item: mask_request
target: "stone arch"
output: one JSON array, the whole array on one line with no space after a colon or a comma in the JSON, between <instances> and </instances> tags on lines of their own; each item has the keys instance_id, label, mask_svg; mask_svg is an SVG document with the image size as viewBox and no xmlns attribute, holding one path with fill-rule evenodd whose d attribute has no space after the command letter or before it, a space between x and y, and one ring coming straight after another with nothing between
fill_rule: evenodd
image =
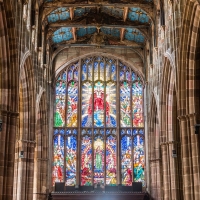
<instances>
[{"instance_id":1,"label":"stone arch","mask_svg":"<svg viewBox=\"0 0 200 200\"><path fill-rule=\"evenodd\" d=\"M38 104L39 104L37 112L36 131L36 142L34 158L34 166L33 195L33 199L36 200L45 200L46 198L45 194L47 194L48 190L48 150L49 152L48 145L48 133L47 116L46 97L46 93L42 91L41 97Z\"/></svg>"},{"instance_id":2,"label":"stone arch","mask_svg":"<svg viewBox=\"0 0 200 200\"><path fill-rule=\"evenodd\" d=\"M180 51L179 60L179 65L178 72L179 82L178 86L179 94L178 94L180 102L179 115L191 114L195 113L195 103L194 97L195 99L194 91L195 91L194 87L195 67L195 53L197 45L198 37L198 30L200 27L200 6L197 0L195 1L187 1L187 2L183 16L184 16L183 21L183 25L181 39Z\"/></svg>"},{"instance_id":3,"label":"stone arch","mask_svg":"<svg viewBox=\"0 0 200 200\"><path fill-rule=\"evenodd\" d=\"M200 180L199 176L200 172L199 164L200 165L199 138L194 133L194 125L198 122L199 113L198 106L199 102L198 97L199 99L199 71L197 55L198 55L200 31L200 6L199 1L195 1L187 1L185 7L183 14L183 25L181 37L181 41L179 59L178 78L179 76L178 85L178 97L180 104L178 111L178 116L180 125L181 141L182 156L182 160L188 162L183 162L182 168L184 176L183 177L183 191L185 199L200 199L199 189L200 190L199 182Z\"/></svg>"},{"instance_id":4,"label":"stone arch","mask_svg":"<svg viewBox=\"0 0 200 200\"><path fill-rule=\"evenodd\" d=\"M161 95L161 138L160 143L161 147L162 167L163 172L162 173L164 185L163 186L163 198L167 200L168 199L182 199L181 175L179 178L179 174L181 174L180 165L181 161L180 154L181 156L180 146L180 142L179 125L177 117L177 104L176 81L176 71L173 65L173 59L167 59L173 57L168 53L166 56L164 66L162 82ZM177 159L172 157L172 150L176 150L178 157Z\"/></svg>"},{"instance_id":5,"label":"stone arch","mask_svg":"<svg viewBox=\"0 0 200 200\"><path fill-rule=\"evenodd\" d=\"M160 148L160 136L159 132L160 132L158 112L158 105L157 107L155 96L153 95L151 100L151 104L149 124L149 140L148 138L149 144L148 143L149 153L149 165L150 169L149 170L151 179L150 182L150 192L152 199L158 200L161 199L161 174L161 167Z\"/></svg>"},{"instance_id":6,"label":"stone arch","mask_svg":"<svg viewBox=\"0 0 200 200\"><path fill-rule=\"evenodd\" d=\"M34 89L35 91L34 82L34 78L33 71L32 60L29 55L25 60L24 64L21 68L20 72L19 89L19 129L19 133L17 137L16 148L15 172L14 179L14 189L13 187L14 199L19 200L28 199L32 199L33 181L33 161L34 157L35 137L35 102ZM23 152L23 156L20 157L20 152Z\"/></svg>"}]
</instances>

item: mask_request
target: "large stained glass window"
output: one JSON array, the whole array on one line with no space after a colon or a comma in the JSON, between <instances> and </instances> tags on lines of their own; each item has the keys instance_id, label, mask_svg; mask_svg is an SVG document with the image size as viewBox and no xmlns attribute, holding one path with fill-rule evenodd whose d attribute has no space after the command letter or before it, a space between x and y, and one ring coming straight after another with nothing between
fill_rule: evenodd
<instances>
[{"instance_id":1,"label":"large stained glass window","mask_svg":"<svg viewBox=\"0 0 200 200\"><path fill-rule=\"evenodd\" d=\"M77 185L90 186L97 184L113 186L120 184L127 186L131 186L133 182L142 182L145 186L145 164L143 104L143 86L142 77L131 68L119 60L100 56L95 57L87 57L71 64L61 71L56 78L55 87L54 122L53 147L53 164L52 175L53 185L57 182L64 182L66 186L73 186Z\"/></svg>"}]
</instances>

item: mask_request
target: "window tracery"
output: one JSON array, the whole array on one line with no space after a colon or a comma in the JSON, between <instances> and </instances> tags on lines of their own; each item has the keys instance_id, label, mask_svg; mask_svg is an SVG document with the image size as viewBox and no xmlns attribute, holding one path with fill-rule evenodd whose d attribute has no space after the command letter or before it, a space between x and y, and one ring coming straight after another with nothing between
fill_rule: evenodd
<instances>
[{"instance_id":1,"label":"window tracery","mask_svg":"<svg viewBox=\"0 0 200 200\"><path fill-rule=\"evenodd\" d=\"M66 186L77 185L77 177L80 177L80 185L89 186L96 184L110 185L113 186L120 182L124 185L131 186L133 181L139 181L145 184L144 171L144 148L143 95L143 87L142 82L138 74L119 60L101 56L89 57L82 59L67 66L59 75L55 84L55 101L54 124L54 134L53 138L54 148L53 171L53 185L57 182L65 182ZM121 162L116 162L119 157ZM120 170L120 174L116 173ZM77 158L80 159L78 163Z\"/></svg>"}]
</instances>

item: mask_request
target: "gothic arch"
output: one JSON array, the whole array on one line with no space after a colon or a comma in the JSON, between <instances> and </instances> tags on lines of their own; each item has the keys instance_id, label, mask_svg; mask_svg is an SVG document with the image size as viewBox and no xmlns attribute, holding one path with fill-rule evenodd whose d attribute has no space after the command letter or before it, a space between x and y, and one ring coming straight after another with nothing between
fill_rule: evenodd
<instances>
[{"instance_id":1,"label":"gothic arch","mask_svg":"<svg viewBox=\"0 0 200 200\"><path fill-rule=\"evenodd\" d=\"M183 25L181 37L181 41L179 59L180 68L178 68L178 73L179 81L178 86L179 94L178 94L180 102L179 114L180 116L189 114L193 114L196 112L195 109L195 101L194 97L195 87L194 81L195 75L195 52L197 47L197 43L199 35L198 36L198 31L200 27L200 5L197 0L195 1L187 1L184 12Z\"/></svg>"},{"instance_id":2,"label":"gothic arch","mask_svg":"<svg viewBox=\"0 0 200 200\"><path fill-rule=\"evenodd\" d=\"M193 198L198 199L200 198L199 193L200 188L199 183L199 177L200 171L199 167L200 163L199 140L198 136L194 135L194 126L197 122L197 115L199 115L198 105L199 103L199 82L198 84L199 74L198 57L199 46L198 42L200 31L199 33L200 25L200 6L199 1L187 1L183 15L183 25L181 37L181 41L179 59L178 78L179 76L178 85L178 98L180 103L178 115L179 118L181 138L182 159L183 161L187 160L187 162L183 162L182 168L184 176L183 177L183 188L184 198L188 200Z\"/></svg>"},{"instance_id":3,"label":"gothic arch","mask_svg":"<svg viewBox=\"0 0 200 200\"><path fill-rule=\"evenodd\" d=\"M150 193L153 199L157 200L161 199L161 189L162 185L161 178L161 168L160 141L160 129L158 113L158 107L156 103L156 99L155 99L154 95L152 95L151 102L149 125L149 131L148 136L149 134L148 143L149 141L148 145L149 151L148 149L149 155L149 168L150 166L149 173L150 178L151 176L150 185Z\"/></svg>"},{"instance_id":4,"label":"gothic arch","mask_svg":"<svg viewBox=\"0 0 200 200\"><path fill-rule=\"evenodd\" d=\"M181 184L182 182L178 175L181 174L181 167L180 163L181 159L180 157L181 153L180 148L180 144L179 125L177 117L177 105L176 82L176 78L175 80L176 74L175 68L172 64L173 64L172 60L166 57L165 60L163 74L162 82L161 97L161 139L160 143L161 147L162 165L163 172L162 174L164 183L168 183L163 185L163 195L164 199L182 199L181 192ZM172 150L176 150L178 157L177 159L172 157ZM169 54L167 55L172 57Z\"/></svg>"},{"instance_id":5,"label":"gothic arch","mask_svg":"<svg viewBox=\"0 0 200 200\"><path fill-rule=\"evenodd\" d=\"M15 161L15 165L14 186L13 191L15 200L31 199L33 192L32 193L33 187L33 161L34 157L35 137L35 97L34 92L35 88L34 83L34 78L33 71L32 60L30 56L28 56L25 61L23 66L22 66L20 71L19 90L19 133L17 137L16 148L16 152L17 158ZM23 152L23 156L20 157L20 152Z\"/></svg>"},{"instance_id":6,"label":"gothic arch","mask_svg":"<svg viewBox=\"0 0 200 200\"><path fill-rule=\"evenodd\" d=\"M48 145L48 131L47 116L46 97L46 93L42 92L37 112L36 129L36 136L35 142L36 140L34 159L34 170L33 191L33 199L36 200L45 200L46 198L45 194L47 193L48 189L48 175L49 177L48 170L48 150L49 152Z\"/></svg>"}]
</instances>

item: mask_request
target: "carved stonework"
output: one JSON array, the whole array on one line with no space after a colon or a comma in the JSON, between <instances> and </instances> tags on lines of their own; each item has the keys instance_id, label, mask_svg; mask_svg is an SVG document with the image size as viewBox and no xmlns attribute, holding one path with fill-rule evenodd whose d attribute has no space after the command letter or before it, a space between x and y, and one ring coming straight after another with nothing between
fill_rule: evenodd
<instances>
[{"instance_id":1,"label":"carved stonework","mask_svg":"<svg viewBox=\"0 0 200 200\"><path fill-rule=\"evenodd\" d=\"M105 35L101 32L100 33L96 33L91 37L90 44L100 45L105 44L105 39L106 39Z\"/></svg>"}]
</instances>

